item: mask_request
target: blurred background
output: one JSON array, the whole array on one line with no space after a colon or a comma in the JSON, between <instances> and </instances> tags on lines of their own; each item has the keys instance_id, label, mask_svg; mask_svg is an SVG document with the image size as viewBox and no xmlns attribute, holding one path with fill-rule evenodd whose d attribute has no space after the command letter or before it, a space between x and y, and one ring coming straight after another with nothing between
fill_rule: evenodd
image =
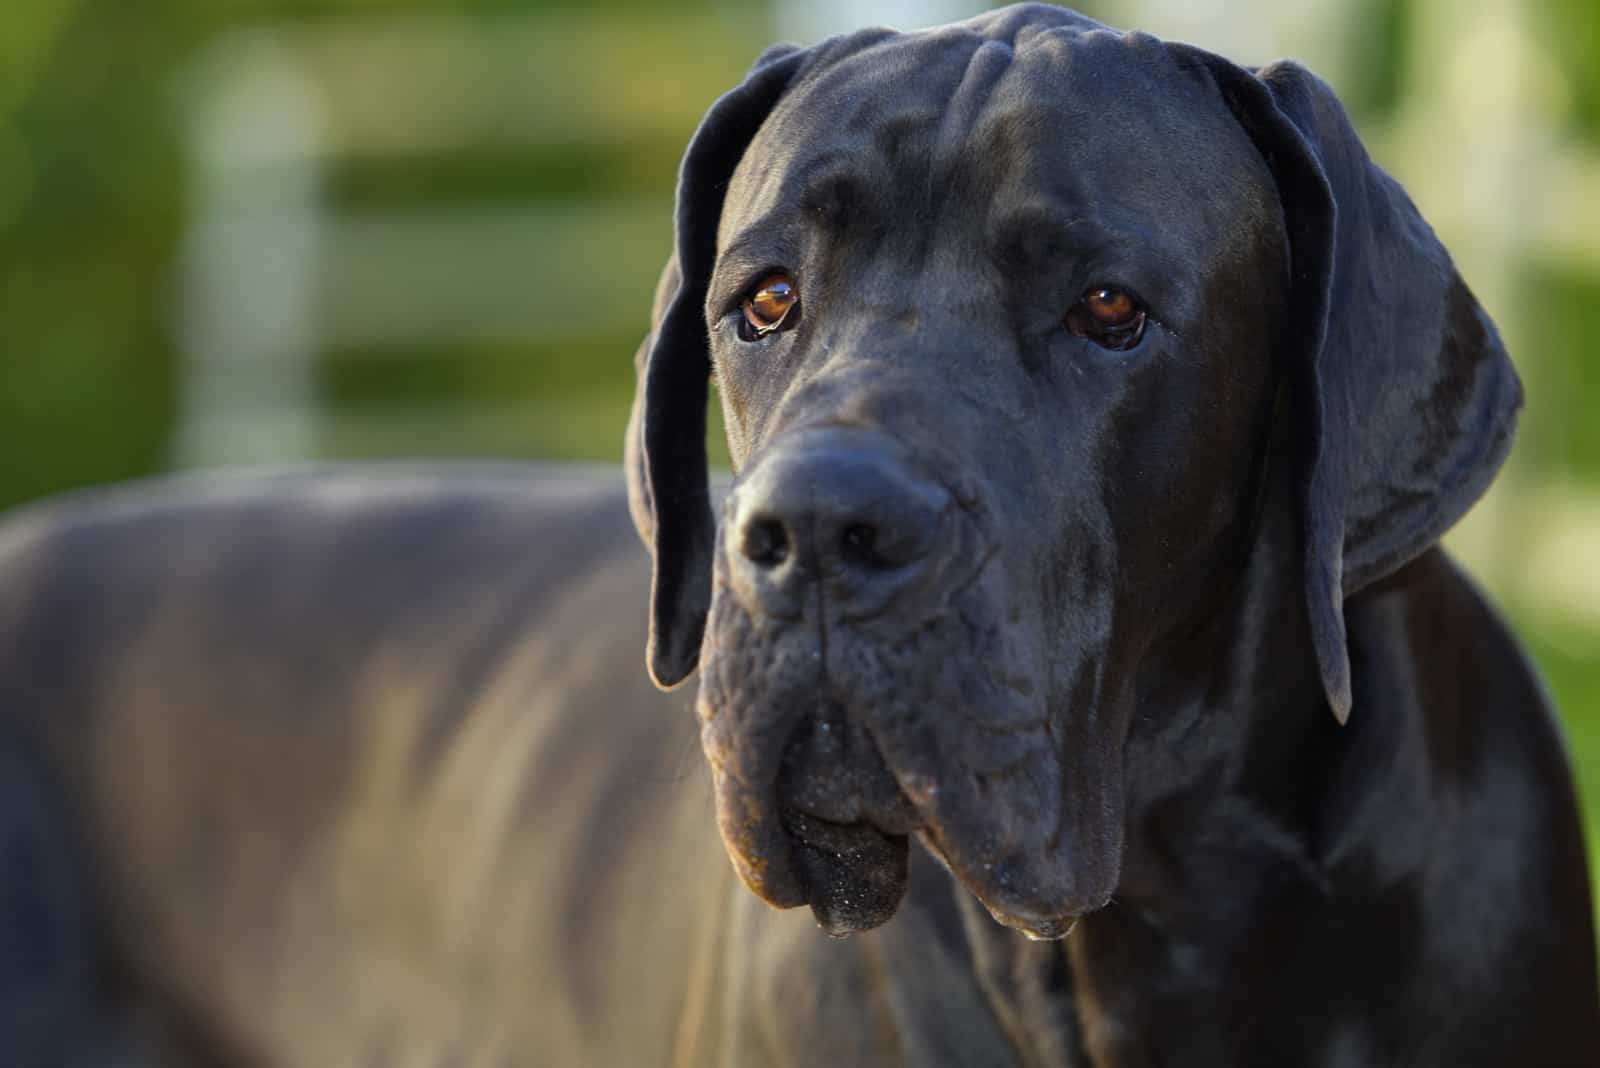
<instances>
[{"instance_id":1,"label":"blurred background","mask_svg":"<svg viewBox=\"0 0 1600 1068\"><path fill-rule=\"evenodd\" d=\"M6 0L0 19L0 507L78 486L179 469L382 456L538 457L616 461L631 391L631 359L669 241L671 191L677 159L702 110L774 39L807 40L872 22L909 28L968 15L987 5L956 0L753 0L743 3L558 0ZM1522 432L1507 475L1451 540L1506 607L1550 681L1580 767L1593 853L1600 858L1600 5L1590 0L1297 0L1095 0L1079 6L1104 20L1198 43L1250 64L1294 55L1339 90L1378 159L1407 185L1504 331L1529 391Z\"/></svg>"}]
</instances>

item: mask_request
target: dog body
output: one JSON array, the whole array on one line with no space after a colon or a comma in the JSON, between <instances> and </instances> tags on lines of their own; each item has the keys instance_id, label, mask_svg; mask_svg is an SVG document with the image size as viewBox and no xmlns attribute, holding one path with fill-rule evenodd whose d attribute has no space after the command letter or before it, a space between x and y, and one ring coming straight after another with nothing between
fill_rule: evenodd
<instances>
[{"instance_id":1,"label":"dog body","mask_svg":"<svg viewBox=\"0 0 1600 1068\"><path fill-rule=\"evenodd\" d=\"M459 470L146 486L84 496L13 518L0 537L0 694L7 888L12 939L54 947L47 967L7 958L7 1040L33 1063L233 1064L677 1064L1582 1063L1591 982L1583 859L1561 749L1534 682L1494 616L1441 554L1432 552L1349 606L1365 697L1393 711L1339 725L1314 717L1311 743L1287 730L1194 727L1183 759L1147 742L1150 792L1133 803L1124 880L1113 905L1085 917L1066 942L1032 942L1002 927L919 850L894 922L846 941L827 938L803 911L774 912L744 890L723 858L688 699L657 693L631 664L643 640L647 561L634 545L616 481ZM1216 785L1239 767L1281 782L1314 781L1338 835L1318 864L1279 813ZM1256 725L1261 691L1316 684L1309 665L1293 680L1271 640L1255 654L1223 653L1241 682L1212 713Z\"/></svg>"},{"instance_id":2,"label":"dog body","mask_svg":"<svg viewBox=\"0 0 1600 1068\"><path fill-rule=\"evenodd\" d=\"M84 836L81 882L108 923L111 960L226 1055L273 1064L472 1063L1571 1064L1600 1060L1600 1012L1583 841L1559 740L1535 681L1501 623L1435 544L1486 487L1509 447L1521 390L1492 326L1403 192L1368 159L1331 91L1292 63L1257 71L1039 4L920 34L873 31L770 53L706 117L683 162L675 250L662 279L627 441L628 506L654 568L624 545L621 502L584 483L288 481L227 496L84 506L20 521L5 547L1 693L23 805L11 835L44 851L54 824ZM715 377L737 474L716 518L704 459L704 401ZM701 672L695 701L655 696L626 669L648 583L650 674L665 687ZM81 996L87 965L60 977L61 1005ZM696 721L709 776L685 753ZM715 856L713 824L749 895ZM806 905L832 940L779 907Z\"/></svg>"},{"instance_id":3,"label":"dog body","mask_svg":"<svg viewBox=\"0 0 1600 1068\"><path fill-rule=\"evenodd\" d=\"M639 668L649 567L629 525L619 478L460 468L434 472L364 471L265 479L177 481L85 494L14 516L0 532L0 759L3 944L38 946L38 953L0 957L0 1034L7 1064L202 1066L845 1063L1013 1063L965 947L954 884L935 870L920 871L903 917L889 930L847 943L827 938L803 912L776 913L743 890L721 852L689 700L658 693Z\"/></svg>"}]
</instances>

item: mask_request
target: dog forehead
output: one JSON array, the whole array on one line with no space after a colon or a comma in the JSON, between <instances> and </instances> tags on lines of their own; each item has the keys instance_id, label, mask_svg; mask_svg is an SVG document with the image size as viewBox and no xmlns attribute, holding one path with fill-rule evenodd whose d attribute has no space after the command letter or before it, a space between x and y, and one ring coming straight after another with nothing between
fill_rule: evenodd
<instances>
[{"instance_id":1,"label":"dog forehead","mask_svg":"<svg viewBox=\"0 0 1600 1068\"><path fill-rule=\"evenodd\" d=\"M1114 32L1079 16L1040 24L1013 16L878 38L863 47L822 46L800 72L761 128L732 177L721 227L723 240L746 225L800 211L818 219L862 207L890 218L953 189L967 214L1043 199L1067 214L1086 213L1144 224L1151 209L1182 203L1184 210L1159 224L1193 230L1193 243L1212 242L1232 228L1241 190L1259 204L1272 183L1268 169L1209 81L1177 62L1162 41L1147 34Z\"/></svg>"}]
</instances>

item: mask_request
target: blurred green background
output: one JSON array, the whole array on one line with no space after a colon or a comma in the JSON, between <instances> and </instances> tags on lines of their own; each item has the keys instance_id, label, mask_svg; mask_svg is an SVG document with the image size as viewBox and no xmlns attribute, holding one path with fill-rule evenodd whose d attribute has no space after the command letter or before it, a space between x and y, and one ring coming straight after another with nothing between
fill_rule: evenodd
<instances>
[{"instance_id":1,"label":"blurred green background","mask_svg":"<svg viewBox=\"0 0 1600 1068\"><path fill-rule=\"evenodd\" d=\"M617 460L631 387L631 359L668 242L670 194L678 155L703 109L771 39L806 39L876 21L907 28L967 15L985 5L949 0L664 3L425 0L7 0L0 16L0 506L77 486L182 468L395 455L473 455ZM1592 842L1600 846L1600 198L1600 6L1592 0L1455 4L1445 0L1132 0L1081 5L1106 21L1194 41L1251 64L1293 54L1327 77L1345 98L1377 157L1408 186L1505 332L1529 390L1523 429L1509 472L1452 541L1504 603L1549 679L1578 759Z\"/></svg>"}]
</instances>

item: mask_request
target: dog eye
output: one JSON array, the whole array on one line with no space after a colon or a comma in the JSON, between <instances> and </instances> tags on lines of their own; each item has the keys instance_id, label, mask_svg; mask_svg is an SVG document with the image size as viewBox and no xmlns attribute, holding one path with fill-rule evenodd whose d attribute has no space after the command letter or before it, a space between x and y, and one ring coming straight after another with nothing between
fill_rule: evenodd
<instances>
[{"instance_id":1,"label":"dog eye","mask_svg":"<svg viewBox=\"0 0 1600 1068\"><path fill-rule=\"evenodd\" d=\"M789 274L776 272L760 280L743 302L740 335L743 340L750 341L777 331L792 328L799 320L799 300L798 289Z\"/></svg>"},{"instance_id":2,"label":"dog eye","mask_svg":"<svg viewBox=\"0 0 1600 1068\"><path fill-rule=\"evenodd\" d=\"M1088 291L1067 313L1064 324L1073 335L1087 338L1105 348L1119 350L1131 348L1141 339L1146 320L1146 312L1133 294L1115 287L1097 287Z\"/></svg>"}]
</instances>

